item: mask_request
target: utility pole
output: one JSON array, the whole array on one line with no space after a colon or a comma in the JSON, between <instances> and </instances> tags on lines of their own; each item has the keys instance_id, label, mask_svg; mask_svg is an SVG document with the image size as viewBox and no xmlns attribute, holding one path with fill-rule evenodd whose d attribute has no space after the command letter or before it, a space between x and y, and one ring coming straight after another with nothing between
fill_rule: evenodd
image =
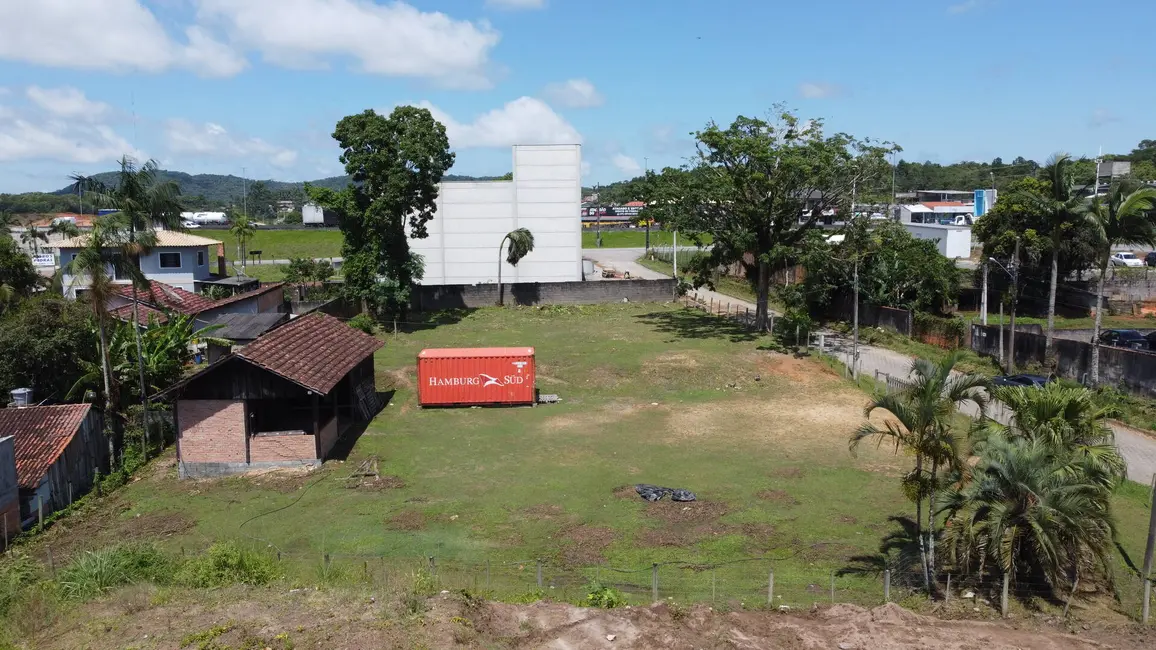
<instances>
[{"instance_id":1,"label":"utility pole","mask_svg":"<svg viewBox=\"0 0 1156 650\"><path fill-rule=\"evenodd\" d=\"M983 266L982 273L982 283L981 306L980 314L982 324L986 326L988 323L988 263L985 259Z\"/></svg>"},{"instance_id":2,"label":"utility pole","mask_svg":"<svg viewBox=\"0 0 1156 650\"><path fill-rule=\"evenodd\" d=\"M645 220L646 233L645 238L645 252L649 254L650 242L650 217L646 215ZM644 157L644 161L645 173L644 177L649 181L649 176L648 157ZM641 211L645 215L646 206L644 206ZM645 193L650 195L650 192Z\"/></svg>"},{"instance_id":3,"label":"utility pole","mask_svg":"<svg viewBox=\"0 0 1156 650\"><path fill-rule=\"evenodd\" d=\"M675 286L676 296L677 298L679 285L678 264L678 250L677 229L673 233L673 252L672 256L673 272L673 276L675 280Z\"/></svg>"},{"instance_id":4,"label":"utility pole","mask_svg":"<svg viewBox=\"0 0 1156 650\"><path fill-rule=\"evenodd\" d=\"M1019 239L1017 236L1015 243L1014 255L1011 261L1010 272L1012 283L1012 298L1010 322L1010 348L1008 362L1008 374L1014 374L1015 370L1015 338L1016 330L1015 326L1016 320L1016 311L1018 300L1018 261L1020 245Z\"/></svg>"},{"instance_id":5,"label":"utility pole","mask_svg":"<svg viewBox=\"0 0 1156 650\"><path fill-rule=\"evenodd\" d=\"M852 366L852 378L857 380L857 373L859 357L859 255L856 254L854 263L853 280L853 343Z\"/></svg>"},{"instance_id":6,"label":"utility pole","mask_svg":"<svg viewBox=\"0 0 1156 650\"><path fill-rule=\"evenodd\" d=\"M598 204L596 208L596 247L601 248L602 246L601 227L601 218L603 209L600 197L597 198ZM595 194L598 195L599 186L596 183L595 188Z\"/></svg>"},{"instance_id":7,"label":"utility pole","mask_svg":"<svg viewBox=\"0 0 1156 650\"><path fill-rule=\"evenodd\" d=\"M1142 572L1142 578L1148 580L1152 578L1151 574L1152 570L1154 552L1156 552L1156 475L1153 475L1152 482L1152 501L1149 528Z\"/></svg>"},{"instance_id":8,"label":"utility pole","mask_svg":"<svg viewBox=\"0 0 1156 650\"><path fill-rule=\"evenodd\" d=\"M1094 190L1092 196L1094 197L1098 195L1099 185L1099 166L1102 161L1102 147L1101 145L1098 156L1095 161L1094 184Z\"/></svg>"},{"instance_id":9,"label":"utility pole","mask_svg":"<svg viewBox=\"0 0 1156 650\"><path fill-rule=\"evenodd\" d=\"M1004 306L1003 297L1001 294L1001 299L999 303L999 317L1000 321L999 326L999 366L1006 374L1004 338Z\"/></svg>"},{"instance_id":10,"label":"utility pole","mask_svg":"<svg viewBox=\"0 0 1156 650\"><path fill-rule=\"evenodd\" d=\"M246 168L242 166L243 195L243 213L246 217L248 216L247 209L247 185Z\"/></svg>"}]
</instances>

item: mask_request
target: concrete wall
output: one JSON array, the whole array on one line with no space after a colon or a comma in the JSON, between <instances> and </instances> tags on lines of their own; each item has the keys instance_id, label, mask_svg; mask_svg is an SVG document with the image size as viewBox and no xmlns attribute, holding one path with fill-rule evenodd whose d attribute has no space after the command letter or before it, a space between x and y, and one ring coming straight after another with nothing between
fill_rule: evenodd
<instances>
[{"instance_id":1,"label":"concrete wall","mask_svg":"<svg viewBox=\"0 0 1156 650\"><path fill-rule=\"evenodd\" d=\"M410 240L411 249L423 256L425 263L424 285L441 285L497 283L499 260L503 282L553 282L581 280L581 145L520 145L513 148L513 182L442 182L434 218L427 224L428 238ZM535 249L515 267L506 264L498 249L505 235L516 228L528 228L535 237Z\"/></svg>"},{"instance_id":2,"label":"concrete wall","mask_svg":"<svg viewBox=\"0 0 1156 650\"><path fill-rule=\"evenodd\" d=\"M1134 394L1147 397L1156 397L1156 354L1111 347L1100 347L1100 383L1117 387ZM1091 343L1057 338L1054 342L1058 376L1077 381L1083 381L1090 376L1092 349ZM1031 364L1043 364L1047 338L1041 334L1030 334L1017 331L1014 352L1016 364L1021 368ZM999 356L999 327L972 325L972 347L974 351L995 358ZM1010 338L1005 330L1004 341L1005 350L1010 346Z\"/></svg>"},{"instance_id":3,"label":"concrete wall","mask_svg":"<svg viewBox=\"0 0 1156 650\"><path fill-rule=\"evenodd\" d=\"M510 305L595 304L618 302L664 302L674 299L674 279L658 280L636 280L505 284L505 304ZM499 298L499 287L495 284L468 285L422 286L415 290L413 308L419 311L437 311L446 309L487 307L496 305Z\"/></svg>"},{"instance_id":4,"label":"concrete wall","mask_svg":"<svg viewBox=\"0 0 1156 650\"><path fill-rule=\"evenodd\" d=\"M179 459L181 463L212 462L246 463L246 440L245 405L243 400L177 400Z\"/></svg>"},{"instance_id":5,"label":"concrete wall","mask_svg":"<svg viewBox=\"0 0 1156 650\"><path fill-rule=\"evenodd\" d=\"M14 437L0 438L0 549L7 547L7 541L21 531L20 523L19 496L14 453ZM6 530L7 537L3 536Z\"/></svg>"},{"instance_id":6,"label":"concrete wall","mask_svg":"<svg viewBox=\"0 0 1156 650\"><path fill-rule=\"evenodd\" d=\"M948 258L969 258L971 253L971 232L970 228L955 226L944 226L936 224L917 224L905 223L904 226L915 238L927 240L937 240L940 254Z\"/></svg>"},{"instance_id":7,"label":"concrete wall","mask_svg":"<svg viewBox=\"0 0 1156 650\"><path fill-rule=\"evenodd\" d=\"M321 428L318 444L319 444L320 456L323 460L328 455L337 441L338 435L338 420L336 416L332 416L328 422L323 422Z\"/></svg>"}]
</instances>

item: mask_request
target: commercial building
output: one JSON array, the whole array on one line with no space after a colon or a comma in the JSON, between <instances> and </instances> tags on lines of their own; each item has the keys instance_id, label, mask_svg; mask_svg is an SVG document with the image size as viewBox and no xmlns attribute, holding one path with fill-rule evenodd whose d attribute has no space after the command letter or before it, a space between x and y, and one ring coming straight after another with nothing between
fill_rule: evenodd
<instances>
[{"instance_id":1,"label":"commercial building","mask_svg":"<svg viewBox=\"0 0 1156 650\"><path fill-rule=\"evenodd\" d=\"M410 238L411 250L424 258L423 285L468 285L498 282L500 264L503 283L578 281L582 280L581 237L581 146L567 145L518 145L513 147L513 181L445 182L441 184L434 217L427 225L428 237L420 239ZM507 264L499 249L506 235L517 228L527 228L534 236L534 250L515 267Z\"/></svg>"},{"instance_id":2,"label":"commercial building","mask_svg":"<svg viewBox=\"0 0 1156 650\"><path fill-rule=\"evenodd\" d=\"M921 224L914 224L909 223L903 225L916 239L936 240L940 254L950 259L967 258L971 256L971 228L966 226L944 225L927 223Z\"/></svg>"}]
</instances>

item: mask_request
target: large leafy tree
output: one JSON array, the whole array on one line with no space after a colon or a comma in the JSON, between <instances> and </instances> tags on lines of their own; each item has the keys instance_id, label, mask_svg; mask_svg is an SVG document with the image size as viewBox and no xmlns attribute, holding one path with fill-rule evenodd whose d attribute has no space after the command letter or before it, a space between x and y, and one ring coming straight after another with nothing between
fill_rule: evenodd
<instances>
[{"instance_id":1,"label":"large leafy tree","mask_svg":"<svg viewBox=\"0 0 1156 650\"><path fill-rule=\"evenodd\" d=\"M0 304L0 312L16 298L29 296L40 281L40 277L37 273L29 257L22 251L10 237L0 237L0 287L6 287L7 300Z\"/></svg>"},{"instance_id":2,"label":"large leafy tree","mask_svg":"<svg viewBox=\"0 0 1156 650\"><path fill-rule=\"evenodd\" d=\"M915 457L914 468L902 478L903 491L916 505L916 523L926 586L930 589L934 583L935 565L935 497L944 477L960 470L967 456L967 435L952 428L951 420L961 405L972 403L984 411L987 405L986 379L977 375L953 372L961 353L956 350L938 364L924 359L913 360L908 387L898 392L877 395L864 409L867 417L879 409L892 415L880 424L867 421L849 438L852 452L864 441L874 439L880 445L886 443ZM927 513L926 542L924 535L924 502L929 502Z\"/></svg>"},{"instance_id":3,"label":"large leafy tree","mask_svg":"<svg viewBox=\"0 0 1156 650\"><path fill-rule=\"evenodd\" d=\"M1053 347L1057 289L1059 278L1059 261L1062 243L1066 237L1073 233L1077 225L1080 198L1075 194L1073 161L1068 154L1059 153L1052 156L1041 171L1045 191L1035 196L1036 210L1044 222L1044 231L1048 238L1051 258L1048 299L1045 357L1049 364L1053 361Z\"/></svg>"},{"instance_id":4,"label":"large leafy tree","mask_svg":"<svg viewBox=\"0 0 1156 650\"><path fill-rule=\"evenodd\" d=\"M120 168L113 183L107 184L89 177L77 176L73 180L89 194L95 205L119 211L107 217L107 227L114 238L122 258L128 259L132 289L132 314L134 322L139 322L138 290L148 290L148 281L141 270L140 259L156 246L156 228L175 230L180 228L182 207L179 187L174 181L162 181L158 176L159 169L156 162L151 160L139 165L126 155L119 162ZM147 394L140 394L144 423L149 422ZM139 359L143 358L141 333L136 329L135 341ZM139 367L140 385L146 385L144 379L145 369L142 363Z\"/></svg>"},{"instance_id":5,"label":"large leafy tree","mask_svg":"<svg viewBox=\"0 0 1156 650\"><path fill-rule=\"evenodd\" d=\"M967 479L947 488L943 496L943 511L947 513L944 541L950 560L964 571L983 573L993 564L1006 576L1034 582L1044 578L1054 589L1068 584L1073 593L1081 575L1095 574L1111 581L1111 555L1115 534L1115 523L1111 508L1112 488L1095 478L1098 474L1092 456L1075 454L1055 447L1047 434L1019 435L1009 438L997 434L988 439Z\"/></svg>"},{"instance_id":6,"label":"large leafy tree","mask_svg":"<svg viewBox=\"0 0 1156 650\"><path fill-rule=\"evenodd\" d=\"M755 326L766 327L772 266L791 255L825 210L848 204L858 186L864 187L887 174L886 154L897 149L889 144L857 139L845 133L825 135L822 120L802 120L793 112L781 110L769 119L739 116L726 128L712 122L696 133L697 151L688 174L679 175L674 182L665 184L664 195L656 197L655 213L664 223L688 234L710 234L714 241L709 255L702 256L695 270L698 283L709 285L712 268L741 261L746 253L753 254L757 302Z\"/></svg>"},{"instance_id":7,"label":"large leafy tree","mask_svg":"<svg viewBox=\"0 0 1156 650\"><path fill-rule=\"evenodd\" d=\"M98 359L99 345L91 314L84 304L58 296L44 295L20 302L0 320L0 394L7 395L10 390L23 387L32 388L37 399L63 400L74 382L85 373L81 359Z\"/></svg>"},{"instance_id":8,"label":"large leafy tree","mask_svg":"<svg viewBox=\"0 0 1156 650\"><path fill-rule=\"evenodd\" d=\"M412 284L421 278L423 268L421 258L410 251L408 237L423 238L427 236L427 223L433 218L441 179L454 162L445 129L427 109L402 105L386 117L371 110L340 119L333 134L342 149L340 159L353 182L340 192L318 188L310 188L313 199L338 212L343 236L343 271L347 293L382 316L391 315L395 320L407 310Z\"/></svg>"},{"instance_id":9,"label":"large leafy tree","mask_svg":"<svg viewBox=\"0 0 1156 650\"><path fill-rule=\"evenodd\" d=\"M1147 187L1131 179L1124 179L1112 185L1106 197L1094 196L1080 209L1087 223L1097 235L1099 277L1097 285L1096 310L1092 343L1091 380L1094 386L1099 383L1099 338L1102 323L1104 284L1112 248L1117 244L1156 245L1156 215L1152 214L1156 207L1156 188Z\"/></svg>"}]
</instances>

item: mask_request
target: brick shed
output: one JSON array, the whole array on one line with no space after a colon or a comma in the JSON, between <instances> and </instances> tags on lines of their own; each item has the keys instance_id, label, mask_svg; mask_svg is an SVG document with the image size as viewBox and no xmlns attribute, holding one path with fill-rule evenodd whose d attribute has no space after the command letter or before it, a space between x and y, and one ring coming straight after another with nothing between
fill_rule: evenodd
<instances>
[{"instance_id":1,"label":"brick shed","mask_svg":"<svg viewBox=\"0 0 1156 650\"><path fill-rule=\"evenodd\" d=\"M317 466L326 458L338 440L353 428L370 420L381 405L375 389L373 355L384 343L323 313L315 312L287 322L162 393L175 400L174 414L178 433L177 446L180 478L221 476L274 467Z\"/></svg>"}]
</instances>

